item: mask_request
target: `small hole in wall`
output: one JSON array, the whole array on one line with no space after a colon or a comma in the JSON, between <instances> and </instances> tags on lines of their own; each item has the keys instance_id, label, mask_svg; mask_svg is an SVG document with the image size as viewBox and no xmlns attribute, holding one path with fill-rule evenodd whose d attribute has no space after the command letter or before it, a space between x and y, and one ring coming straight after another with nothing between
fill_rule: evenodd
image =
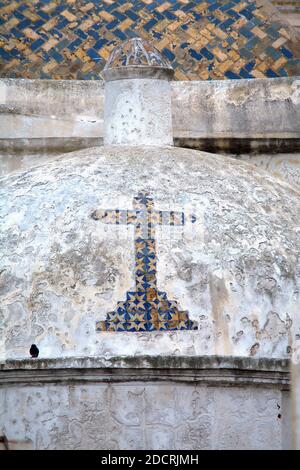
<instances>
[{"instance_id":1,"label":"small hole in wall","mask_svg":"<svg viewBox=\"0 0 300 470\"><path fill-rule=\"evenodd\" d=\"M278 414L278 418L281 419L282 415L280 414Z\"/></svg>"}]
</instances>

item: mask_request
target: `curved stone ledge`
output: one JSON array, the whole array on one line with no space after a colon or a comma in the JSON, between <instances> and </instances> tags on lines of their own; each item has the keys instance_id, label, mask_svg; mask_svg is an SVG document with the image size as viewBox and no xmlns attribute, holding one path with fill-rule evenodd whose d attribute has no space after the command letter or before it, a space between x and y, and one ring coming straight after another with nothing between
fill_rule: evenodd
<instances>
[{"instance_id":1,"label":"curved stone ledge","mask_svg":"<svg viewBox=\"0 0 300 470\"><path fill-rule=\"evenodd\" d=\"M161 357L149 356L127 357L118 356L109 358L100 357L76 358L24 360L8 360L0 364L0 381L2 385L17 383L60 383L105 382L138 382L142 381L169 382L184 382L203 383L209 385L246 386L250 385L261 386L278 386L287 390L290 382L289 371L289 364L287 360L262 358L256 359L245 357L204 356L193 357L185 356L167 356Z\"/></svg>"}]
</instances>

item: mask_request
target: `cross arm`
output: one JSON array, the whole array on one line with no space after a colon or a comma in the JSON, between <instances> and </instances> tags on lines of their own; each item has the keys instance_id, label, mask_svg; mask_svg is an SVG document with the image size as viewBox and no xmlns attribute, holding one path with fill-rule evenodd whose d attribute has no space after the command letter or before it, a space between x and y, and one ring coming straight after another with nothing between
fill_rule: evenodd
<instances>
[{"instance_id":1,"label":"cross arm","mask_svg":"<svg viewBox=\"0 0 300 470\"><path fill-rule=\"evenodd\" d=\"M137 220L137 216L136 211L126 210L109 210L99 209L92 212L91 217L95 220L99 220L106 224L125 225L135 225Z\"/></svg>"}]
</instances>

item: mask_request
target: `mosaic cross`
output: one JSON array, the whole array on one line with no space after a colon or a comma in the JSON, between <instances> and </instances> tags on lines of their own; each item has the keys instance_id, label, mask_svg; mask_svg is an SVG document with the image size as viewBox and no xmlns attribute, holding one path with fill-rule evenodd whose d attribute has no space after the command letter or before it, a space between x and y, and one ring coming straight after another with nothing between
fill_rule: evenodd
<instances>
[{"instance_id":1,"label":"mosaic cross","mask_svg":"<svg viewBox=\"0 0 300 470\"><path fill-rule=\"evenodd\" d=\"M187 311L181 311L176 301L167 299L167 293L157 290L157 260L155 230L157 225L183 226L185 222L185 216L183 212L167 211L155 211L153 199L141 192L133 201L133 210L97 210L93 212L92 218L107 224L126 225L133 225L135 230L134 240L135 244L135 290L127 292L125 301L119 301L115 310L107 314L106 320L96 322L96 331L126 331L130 332L164 330L197 330L197 324L189 319ZM194 223L196 219L193 215L190 220Z\"/></svg>"}]
</instances>

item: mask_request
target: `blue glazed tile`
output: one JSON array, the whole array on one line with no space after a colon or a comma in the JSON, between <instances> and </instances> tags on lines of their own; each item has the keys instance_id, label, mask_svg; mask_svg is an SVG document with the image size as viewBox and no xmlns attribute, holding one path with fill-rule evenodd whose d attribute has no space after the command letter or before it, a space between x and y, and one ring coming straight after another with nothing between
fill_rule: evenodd
<instances>
[{"instance_id":1,"label":"blue glazed tile","mask_svg":"<svg viewBox=\"0 0 300 470\"><path fill-rule=\"evenodd\" d=\"M125 12L128 17L134 21L138 21L139 20L139 16L133 11L129 9L130 10L126 10L126 12Z\"/></svg>"},{"instance_id":2,"label":"blue glazed tile","mask_svg":"<svg viewBox=\"0 0 300 470\"><path fill-rule=\"evenodd\" d=\"M197 53L194 49L190 48L189 51L189 52L191 56L192 57L198 60L200 60L202 58L201 54Z\"/></svg>"},{"instance_id":3,"label":"blue glazed tile","mask_svg":"<svg viewBox=\"0 0 300 470\"><path fill-rule=\"evenodd\" d=\"M266 73L267 77L271 78L275 78L278 77L277 73L272 70L273 69L270 69L266 70Z\"/></svg>"},{"instance_id":4,"label":"blue glazed tile","mask_svg":"<svg viewBox=\"0 0 300 470\"><path fill-rule=\"evenodd\" d=\"M175 56L169 49L165 48L163 50L164 55L171 61L174 60Z\"/></svg>"},{"instance_id":5,"label":"blue glazed tile","mask_svg":"<svg viewBox=\"0 0 300 470\"><path fill-rule=\"evenodd\" d=\"M42 39L36 39L36 40L32 42L30 46L29 46L31 50L35 51L36 50L42 45L44 44L44 40Z\"/></svg>"},{"instance_id":6,"label":"blue glazed tile","mask_svg":"<svg viewBox=\"0 0 300 470\"><path fill-rule=\"evenodd\" d=\"M99 33L93 29L90 29L86 32L90 35L88 36L92 36L95 40L98 40L99 36Z\"/></svg>"},{"instance_id":7,"label":"blue glazed tile","mask_svg":"<svg viewBox=\"0 0 300 470\"><path fill-rule=\"evenodd\" d=\"M82 39L78 38L77 39L73 41L73 42L68 45L68 47L73 53L82 42Z\"/></svg>"},{"instance_id":8,"label":"blue glazed tile","mask_svg":"<svg viewBox=\"0 0 300 470\"><path fill-rule=\"evenodd\" d=\"M240 76L231 71L227 71L226 70L225 75L228 79L240 79Z\"/></svg>"},{"instance_id":9,"label":"blue glazed tile","mask_svg":"<svg viewBox=\"0 0 300 470\"><path fill-rule=\"evenodd\" d=\"M254 78L249 71L245 70L246 69L241 69L239 73L240 77L241 77L245 79L247 79Z\"/></svg>"},{"instance_id":10,"label":"blue glazed tile","mask_svg":"<svg viewBox=\"0 0 300 470\"><path fill-rule=\"evenodd\" d=\"M63 61L63 56L54 49L52 49L49 53L56 61L60 63L61 62Z\"/></svg>"},{"instance_id":11,"label":"blue glazed tile","mask_svg":"<svg viewBox=\"0 0 300 470\"><path fill-rule=\"evenodd\" d=\"M29 19L25 19L21 21L18 25L18 29L23 29L27 27L31 24L31 21Z\"/></svg>"},{"instance_id":12,"label":"blue glazed tile","mask_svg":"<svg viewBox=\"0 0 300 470\"><path fill-rule=\"evenodd\" d=\"M157 20L153 19L152 18L149 22L144 25L144 29L148 31L152 28L153 28L153 26L157 24Z\"/></svg>"},{"instance_id":13,"label":"blue glazed tile","mask_svg":"<svg viewBox=\"0 0 300 470\"><path fill-rule=\"evenodd\" d=\"M291 51L284 47L280 47L282 48L280 49L283 55L288 58L291 59L289 58L293 58L293 55Z\"/></svg>"},{"instance_id":14,"label":"blue glazed tile","mask_svg":"<svg viewBox=\"0 0 300 470\"><path fill-rule=\"evenodd\" d=\"M1 47L0 48L0 57L5 60L10 60L11 57L10 54Z\"/></svg>"}]
</instances>

